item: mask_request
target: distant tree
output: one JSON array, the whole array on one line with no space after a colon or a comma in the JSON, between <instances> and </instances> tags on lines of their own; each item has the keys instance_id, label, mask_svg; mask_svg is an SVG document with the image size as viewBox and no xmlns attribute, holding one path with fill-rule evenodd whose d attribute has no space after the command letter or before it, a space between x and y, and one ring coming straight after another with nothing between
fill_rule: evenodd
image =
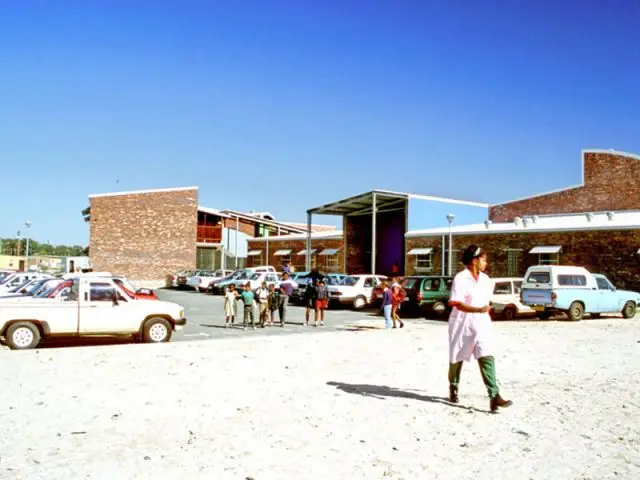
<instances>
[{"instance_id":1,"label":"distant tree","mask_svg":"<svg viewBox=\"0 0 640 480\"><path fill-rule=\"evenodd\" d=\"M89 206L82 210L82 214L85 222L90 222L91 218L91 207Z\"/></svg>"}]
</instances>

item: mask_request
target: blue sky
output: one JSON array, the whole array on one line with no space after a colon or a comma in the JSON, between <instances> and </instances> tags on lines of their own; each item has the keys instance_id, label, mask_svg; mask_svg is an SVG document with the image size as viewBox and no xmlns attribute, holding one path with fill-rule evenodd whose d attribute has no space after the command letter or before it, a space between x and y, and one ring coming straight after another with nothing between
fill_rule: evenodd
<instances>
[{"instance_id":1,"label":"blue sky","mask_svg":"<svg viewBox=\"0 0 640 480\"><path fill-rule=\"evenodd\" d=\"M0 236L11 236L30 219L33 238L54 243L86 243L89 231L80 214L89 193L199 185L200 203L209 207L269 211L282 220L304 221L306 208L376 188L405 191L495 203L579 183L581 148L611 148L640 154L640 5L629 1L448 2L408 1L111 1L4 1L0 3L0 144L1 173ZM424 227L443 223L439 212Z\"/></svg>"}]
</instances>

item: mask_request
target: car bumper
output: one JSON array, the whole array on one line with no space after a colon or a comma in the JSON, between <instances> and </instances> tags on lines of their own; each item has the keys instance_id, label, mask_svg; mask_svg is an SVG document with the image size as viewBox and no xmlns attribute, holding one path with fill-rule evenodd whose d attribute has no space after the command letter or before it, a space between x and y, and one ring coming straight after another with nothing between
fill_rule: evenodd
<instances>
[{"instance_id":1,"label":"car bumper","mask_svg":"<svg viewBox=\"0 0 640 480\"><path fill-rule=\"evenodd\" d=\"M175 323L176 326L182 326L186 325L187 321L186 317L181 317L183 318L176 319L174 323Z\"/></svg>"}]
</instances>

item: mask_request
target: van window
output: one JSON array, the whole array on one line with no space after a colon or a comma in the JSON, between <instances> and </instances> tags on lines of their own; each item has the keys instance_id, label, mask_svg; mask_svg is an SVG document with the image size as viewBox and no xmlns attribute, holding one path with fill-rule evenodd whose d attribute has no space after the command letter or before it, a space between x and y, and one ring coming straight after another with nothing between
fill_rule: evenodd
<instances>
[{"instance_id":1,"label":"van window","mask_svg":"<svg viewBox=\"0 0 640 480\"><path fill-rule=\"evenodd\" d=\"M503 295L512 294L512 287L511 282L497 282L495 285L494 292L492 292L496 295Z\"/></svg>"},{"instance_id":2,"label":"van window","mask_svg":"<svg viewBox=\"0 0 640 480\"><path fill-rule=\"evenodd\" d=\"M516 294L520 294L522 289L522 282L520 281L515 281L514 283L513 281L514 293Z\"/></svg>"},{"instance_id":3,"label":"van window","mask_svg":"<svg viewBox=\"0 0 640 480\"><path fill-rule=\"evenodd\" d=\"M585 275L558 275L558 284L562 286L586 286L587 282Z\"/></svg>"},{"instance_id":4,"label":"van window","mask_svg":"<svg viewBox=\"0 0 640 480\"><path fill-rule=\"evenodd\" d=\"M413 289L415 286L418 279L414 278L408 278L405 282L404 286L406 290L407 289Z\"/></svg>"},{"instance_id":5,"label":"van window","mask_svg":"<svg viewBox=\"0 0 640 480\"><path fill-rule=\"evenodd\" d=\"M441 285L441 279L437 278L433 278L435 279L425 279L423 286L423 290L428 291L440 291Z\"/></svg>"},{"instance_id":6,"label":"van window","mask_svg":"<svg viewBox=\"0 0 640 480\"><path fill-rule=\"evenodd\" d=\"M608 281L604 278L600 277L596 277L597 285L598 285L598 289L603 290L609 290L612 288L611 287Z\"/></svg>"},{"instance_id":7,"label":"van window","mask_svg":"<svg viewBox=\"0 0 640 480\"><path fill-rule=\"evenodd\" d=\"M367 277L364 281L364 288L370 288L374 286L374 279L371 277Z\"/></svg>"},{"instance_id":8,"label":"van window","mask_svg":"<svg viewBox=\"0 0 640 480\"><path fill-rule=\"evenodd\" d=\"M548 284L551 283L550 273L548 272L544 272L540 271L536 272L535 271L530 273L527 279L528 284L529 283L544 283Z\"/></svg>"}]
</instances>

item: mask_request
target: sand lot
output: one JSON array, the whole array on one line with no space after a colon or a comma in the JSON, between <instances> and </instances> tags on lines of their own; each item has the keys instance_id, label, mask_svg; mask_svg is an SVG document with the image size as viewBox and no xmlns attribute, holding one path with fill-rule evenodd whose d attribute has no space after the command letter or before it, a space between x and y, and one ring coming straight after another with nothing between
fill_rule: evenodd
<instances>
[{"instance_id":1,"label":"sand lot","mask_svg":"<svg viewBox=\"0 0 640 480\"><path fill-rule=\"evenodd\" d=\"M475 363L464 366L460 406L448 405L446 324L411 323L405 330L368 330L254 337L158 345L126 345L40 350L27 352L0 351L0 410L2 414L0 444L0 479L286 479L432 479L436 478L547 479L640 479L640 320L605 319L600 321L495 323L498 375L504 397L514 400L514 406L497 415L487 413L488 401Z\"/></svg>"}]
</instances>

